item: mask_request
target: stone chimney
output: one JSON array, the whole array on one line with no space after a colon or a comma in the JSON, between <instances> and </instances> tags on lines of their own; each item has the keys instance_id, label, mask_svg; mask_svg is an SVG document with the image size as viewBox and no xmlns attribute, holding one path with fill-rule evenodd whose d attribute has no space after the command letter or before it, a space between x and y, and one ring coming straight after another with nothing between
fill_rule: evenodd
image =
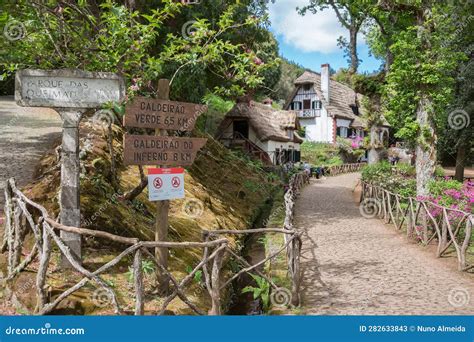
<instances>
[{"instance_id":1,"label":"stone chimney","mask_svg":"<svg viewBox=\"0 0 474 342\"><path fill-rule=\"evenodd\" d=\"M325 98L328 103L330 102L330 65L328 64L322 64L321 67L321 90Z\"/></svg>"}]
</instances>

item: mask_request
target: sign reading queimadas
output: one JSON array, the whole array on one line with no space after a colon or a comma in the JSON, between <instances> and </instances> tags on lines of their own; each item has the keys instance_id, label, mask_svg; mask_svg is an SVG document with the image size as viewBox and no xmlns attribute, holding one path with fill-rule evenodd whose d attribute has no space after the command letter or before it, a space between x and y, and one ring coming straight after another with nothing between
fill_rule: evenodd
<instances>
[{"instance_id":1,"label":"sign reading queimadas","mask_svg":"<svg viewBox=\"0 0 474 342\"><path fill-rule=\"evenodd\" d=\"M125 94L125 89L123 79L116 74L103 72L88 72L80 70L39 70L25 69L17 72L15 80L16 84L15 97L18 104L23 106L40 107L67 108L96 108L108 102L118 102L122 100Z\"/></svg>"}]
</instances>

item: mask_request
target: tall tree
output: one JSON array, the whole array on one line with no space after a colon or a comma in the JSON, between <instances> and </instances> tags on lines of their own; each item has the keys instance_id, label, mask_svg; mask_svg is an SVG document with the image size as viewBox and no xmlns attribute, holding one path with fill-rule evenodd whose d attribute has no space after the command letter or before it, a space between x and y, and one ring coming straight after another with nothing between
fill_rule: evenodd
<instances>
[{"instance_id":1,"label":"tall tree","mask_svg":"<svg viewBox=\"0 0 474 342\"><path fill-rule=\"evenodd\" d=\"M386 115L398 130L397 136L411 142L415 147L416 154L417 194L424 197L428 191L428 183L434 174L436 163L436 149L439 121L445 119L446 108L452 100L455 83L455 72L460 62L467 56L456 46L445 44L446 38L456 32L457 22L449 14L456 10L455 6L449 3L431 0L420 0L407 5L405 1L379 1L380 10L393 12L412 16L406 27L392 34L393 43L391 47L394 57L390 72L387 77L387 84L385 94L385 103Z\"/></svg>"},{"instance_id":2,"label":"tall tree","mask_svg":"<svg viewBox=\"0 0 474 342\"><path fill-rule=\"evenodd\" d=\"M300 14L304 15L308 12L315 14L319 11L330 8L334 10L340 22L349 32L349 42L341 36L338 41L340 46L344 48L349 59L349 71L352 75L357 72L359 64L359 59L357 51L357 36L361 29L367 17L367 8L364 1L342 0L311 0L308 5L298 9Z\"/></svg>"}]
</instances>

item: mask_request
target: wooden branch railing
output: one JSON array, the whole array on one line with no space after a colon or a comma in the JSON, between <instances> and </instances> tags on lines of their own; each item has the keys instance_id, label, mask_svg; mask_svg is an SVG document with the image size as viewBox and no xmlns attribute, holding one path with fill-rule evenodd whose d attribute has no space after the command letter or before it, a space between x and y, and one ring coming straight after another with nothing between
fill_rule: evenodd
<instances>
[{"instance_id":1,"label":"wooden branch railing","mask_svg":"<svg viewBox=\"0 0 474 342\"><path fill-rule=\"evenodd\" d=\"M264 258L252 265L250 263L227 246L226 251L242 264L243 268L236 273L220 286L221 290L230 284L237 278L243 274L253 272L266 280L270 285L272 289L272 296L279 299L280 304L298 306L300 303L300 285L301 281L300 266L300 257L302 242L300 235L293 227L295 200L304 186L309 183L309 175L305 172L300 172L295 174L290 178L289 187L284 197L285 207L285 219L283 228L259 228L247 230L222 230L204 231L204 240L209 242L213 238L223 235L262 234L276 233L284 235L284 244L277 250L272 252ZM276 258L286 251L288 270L292 284L291 290L280 287L268 276L258 269L267 262ZM205 269L205 274L210 272ZM205 278L209 278L208 274Z\"/></svg>"},{"instance_id":2,"label":"wooden branch railing","mask_svg":"<svg viewBox=\"0 0 474 342\"><path fill-rule=\"evenodd\" d=\"M363 167L367 165L367 163L348 163L350 164L345 164L332 166L328 168L328 172L330 176L333 176L346 173L358 172L362 170Z\"/></svg>"},{"instance_id":3,"label":"wooden branch railing","mask_svg":"<svg viewBox=\"0 0 474 342\"><path fill-rule=\"evenodd\" d=\"M407 238L420 240L425 246L437 239L437 249L436 256L440 257L447 254L454 247L460 271L467 271L474 268L474 264L467 259L469 248L473 247L472 229L474 222L474 214L455 209L444 207L429 201L425 201L410 197L405 197L375 185L362 182L361 205L361 214L371 218L376 217L383 219L385 223L392 223L397 230L406 229Z\"/></svg>"},{"instance_id":4,"label":"wooden branch railing","mask_svg":"<svg viewBox=\"0 0 474 342\"><path fill-rule=\"evenodd\" d=\"M202 315L207 313L189 300L184 290L193 280L198 271L202 270L206 289L211 299L212 305L208 315L221 315L221 296L223 289L242 273L255 272L269 281L274 290L273 295L280 297L287 295L288 290L278 287L271 279L257 268L286 251L288 263L288 269L292 282L292 287L289 300L294 306L299 305L300 277L300 254L302 242L299 235L293 228L295 200L303 186L309 182L309 177L304 171L292 176L289 183L289 188L285 195L285 204L286 216L283 228L265 228L236 231L232 230L204 231L204 240L200 242L161 242L141 241L135 238L123 237L102 231L62 225L51 218L44 207L30 200L17 188L13 179L8 180L5 190L5 210L6 220L4 240L1 246L2 252L8 252L8 271L4 281L11 281L29 266L33 267L36 272L36 288L37 302L34 313L41 315L49 314L65 299L91 282L96 284L105 291L116 314L124 314L114 289L103 279L103 275L116 266L128 256L132 256L132 263L135 315L144 315L146 302L150 296L145 294L145 283L142 268L142 261L146 258L152 261L156 268L168 276L172 284L170 294L166 297L157 313L163 314L173 299L177 297L197 314ZM66 231L89 237L104 239L125 246L124 250L111 260L94 271L87 270L73 255L57 231ZM283 234L285 242L281 248L253 266L230 248L228 239L219 237L223 235L242 234L256 234L272 233ZM199 248L203 250L203 256L197 266L179 282L168 269L161 265L150 251L157 247L174 248ZM82 278L52 299L48 289L48 270L51 264L54 243ZM226 280L221 279L221 268L226 255L231 255L243 264L244 268ZM28 251L24 242L28 233L32 233L34 240L33 247ZM35 259L39 261L38 266L33 266Z\"/></svg>"},{"instance_id":5,"label":"wooden branch railing","mask_svg":"<svg viewBox=\"0 0 474 342\"><path fill-rule=\"evenodd\" d=\"M292 282L292 302L295 306L300 304L300 292L301 282L300 261L300 257L302 245L302 240L298 234L296 239L285 234L284 236L286 244L288 244L287 254L288 260L288 267ZM310 175L304 171L293 175L289 182L289 188L284 197L285 209L284 229L288 231L294 231L294 224L295 206L296 200L304 186L310 183Z\"/></svg>"},{"instance_id":6,"label":"wooden branch railing","mask_svg":"<svg viewBox=\"0 0 474 342\"><path fill-rule=\"evenodd\" d=\"M85 286L89 282L94 282L106 292L110 298L116 314L124 314L114 290L101 276L129 255L133 255L133 262L132 267L134 278L135 308L134 315L143 315L146 298L144 294L144 280L142 270L142 260L145 255L163 272L168 276L173 285L171 292L164 300L158 314L163 314L170 303L174 298L178 297L197 314L202 315L206 314L186 297L183 289L191 283L196 273L201 269L206 270L210 264L213 270L210 280L206 279L208 291L212 301L212 307L208 314L215 315L220 314L220 275L223 253L228 244L228 239L218 239L213 241L197 242L152 242L118 236L106 232L61 225L49 217L48 213L44 207L28 199L16 186L14 180L10 179L7 183L5 190L5 210L6 220L4 240L1 246L2 252L8 252L8 271L4 281L10 281L32 264L35 259L40 259L36 271L36 281L37 301L35 313L41 315L51 313L59 304L63 300ZM67 231L86 236L101 238L128 246L125 250L113 259L94 271L89 271L76 259L56 231ZM151 250L157 247L176 248L203 248L203 257L196 267L180 281L173 277L170 271L158 263ZM52 242L54 242L64 256L68 259L74 270L81 274L83 278L53 299L49 300L50 296L47 290L48 270L52 253ZM34 235L34 244L30 251L25 251L24 240L30 230ZM32 208L40 213L36 219L31 212ZM25 252L27 256L21 261L21 257Z\"/></svg>"}]
</instances>

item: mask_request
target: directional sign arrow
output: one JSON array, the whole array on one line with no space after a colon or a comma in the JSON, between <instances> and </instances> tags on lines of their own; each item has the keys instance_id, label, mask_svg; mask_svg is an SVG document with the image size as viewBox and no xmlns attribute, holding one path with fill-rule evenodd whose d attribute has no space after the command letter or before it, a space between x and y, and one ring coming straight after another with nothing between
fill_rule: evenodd
<instances>
[{"instance_id":1,"label":"directional sign arrow","mask_svg":"<svg viewBox=\"0 0 474 342\"><path fill-rule=\"evenodd\" d=\"M124 139L124 161L125 165L149 165L178 166L187 166L192 164L197 156L197 152L206 144L207 139L203 138L174 137L158 136L132 135L126 135Z\"/></svg>"},{"instance_id":2,"label":"directional sign arrow","mask_svg":"<svg viewBox=\"0 0 474 342\"><path fill-rule=\"evenodd\" d=\"M186 131L190 131L194 129L198 117L207 111L207 106L196 104L183 102L179 102L141 97L137 97L126 106L126 113L124 117L124 127L149 128Z\"/></svg>"}]
</instances>

